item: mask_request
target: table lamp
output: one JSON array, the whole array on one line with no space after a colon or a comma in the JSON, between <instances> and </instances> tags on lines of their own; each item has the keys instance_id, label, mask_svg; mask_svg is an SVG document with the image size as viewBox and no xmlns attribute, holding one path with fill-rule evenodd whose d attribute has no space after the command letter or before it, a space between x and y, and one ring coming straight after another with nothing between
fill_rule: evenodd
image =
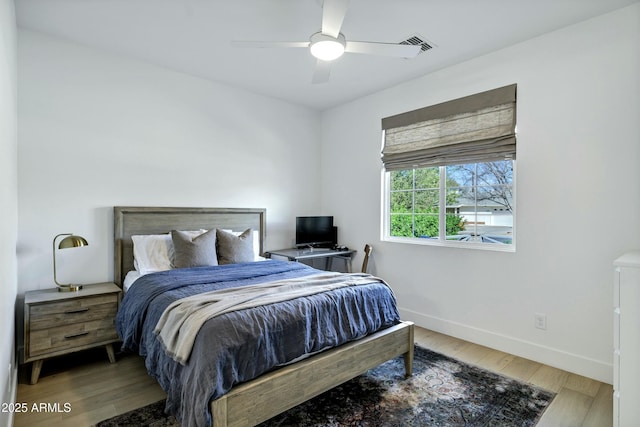
<instances>
[{"instance_id":1,"label":"table lamp","mask_svg":"<svg viewBox=\"0 0 640 427\"><path fill-rule=\"evenodd\" d=\"M83 237L75 235L71 233L62 233L54 237L53 242L53 258L54 280L58 288L58 291L64 292L71 291L77 291L82 289L82 285L62 284L57 281L56 272L56 241L59 237L64 236L68 236L61 240L58 246L58 249L64 249L87 246L88 242Z\"/></svg>"}]
</instances>

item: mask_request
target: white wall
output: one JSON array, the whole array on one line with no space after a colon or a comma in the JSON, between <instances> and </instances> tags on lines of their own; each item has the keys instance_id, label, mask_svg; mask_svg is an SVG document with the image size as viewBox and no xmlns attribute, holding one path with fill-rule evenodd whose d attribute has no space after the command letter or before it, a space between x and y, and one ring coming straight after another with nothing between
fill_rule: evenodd
<instances>
[{"instance_id":1,"label":"white wall","mask_svg":"<svg viewBox=\"0 0 640 427\"><path fill-rule=\"evenodd\" d=\"M323 208L337 216L341 224L341 242L354 247L372 243L373 247L372 272L388 280L395 290L404 317L420 325L598 379L612 382L612 320L611 305L612 261L623 252L640 246L640 119L640 4L629 7L434 73L323 113L322 144ZM507 253L380 242L381 201L380 118L513 83L518 83L517 238L517 253ZM546 313L549 327L545 332L534 328L534 312Z\"/></svg>"},{"instance_id":2,"label":"white wall","mask_svg":"<svg viewBox=\"0 0 640 427\"><path fill-rule=\"evenodd\" d=\"M112 280L113 275L113 241L112 207L116 205L236 207L265 207L267 211L267 250L292 245L295 215L319 210L319 113L287 103L55 39L41 34L20 30L18 35L19 95L18 123L20 135L18 151L19 187L18 279L20 291L52 287L52 239L57 233L72 232L83 236L89 241L89 247L58 252L58 280L84 283Z\"/></svg>"},{"instance_id":3,"label":"white wall","mask_svg":"<svg viewBox=\"0 0 640 427\"><path fill-rule=\"evenodd\" d=\"M17 122L16 37L16 29L14 4L12 0L0 0L0 219L0 301L0 362L0 402L10 403L15 401L17 372L14 353L14 310L17 292L17 272L16 249L18 218L17 187ZM12 426L12 414L0 410L0 426Z\"/></svg>"}]
</instances>

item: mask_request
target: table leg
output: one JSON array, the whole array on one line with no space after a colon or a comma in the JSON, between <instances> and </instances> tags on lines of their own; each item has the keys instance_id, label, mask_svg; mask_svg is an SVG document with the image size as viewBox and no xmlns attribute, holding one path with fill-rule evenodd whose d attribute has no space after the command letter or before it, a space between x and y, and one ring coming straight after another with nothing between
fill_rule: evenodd
<instances>
[{"instance_id":1,"label":"table leg","mask_svg":"<svg viewBox=\"0 0 640 427\"><path fill-rule=\"evenodd\" d=\"M116 363L115 353L114 352L113 345L111 344L107 344L105 347L107 352L110 363Z\"/></svg>"},{"instance_id":2,"label":"table leg","mask_svg":"<svg viewBox=\"0 0 640 427\"><path fill-rule=\"evenodd\" d=\"M41 360L37 360L32 363L32 370L30 384L36 384L38 381L44 359L39 359Z\"/></svg>"}]
</instances>

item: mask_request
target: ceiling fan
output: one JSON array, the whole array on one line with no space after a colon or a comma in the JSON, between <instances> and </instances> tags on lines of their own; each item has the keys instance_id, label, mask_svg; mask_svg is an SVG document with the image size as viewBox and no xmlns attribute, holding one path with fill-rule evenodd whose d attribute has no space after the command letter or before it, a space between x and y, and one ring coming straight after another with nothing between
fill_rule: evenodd
<instances>
[{"instance_id":1,"label":"ceiling fan","mask_svg":"<svg viewBox=\"0 0 640 427\"><path fill-rule=\"evenodd\" d=\"M365 41L348 41L340 31L349 5L349 0L320 0L323 9L321 31L312 34L308 41L291 42L283 41L233 41L232 45L239 47L266 48L308 48L317 61L312 81L314 83L323 83L329 80L331 62L341 56L344 52L350 53L369 54L405 58L412 58L418 55L421 49L419 45L392 43L385 43Z\"/></svg>"}]
</instances>

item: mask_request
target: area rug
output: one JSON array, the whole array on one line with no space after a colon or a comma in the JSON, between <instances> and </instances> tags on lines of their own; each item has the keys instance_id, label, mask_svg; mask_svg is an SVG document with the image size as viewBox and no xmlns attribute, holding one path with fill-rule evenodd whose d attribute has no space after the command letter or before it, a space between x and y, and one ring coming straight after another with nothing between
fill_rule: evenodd
<instances>
[{"instance_id":1,"label":"area rug","mask_svg":"<svg viewBox=\"0 0 640 427\"><path fill-rule=\"evenodd\" d=\"M475 367L421 347L416 347L412 377L405 378L402 357L387 362L317 397L263 423L259 427L298 427L302 426L325 427L348 426L439 426L446 427L469 426L479 427L510 426L534 426L555 395L551 392ZM161 401L99 423L97 427L178 427L179 423L171 416L164 415L164 401Z\"/></svg>"}]
</instances>

